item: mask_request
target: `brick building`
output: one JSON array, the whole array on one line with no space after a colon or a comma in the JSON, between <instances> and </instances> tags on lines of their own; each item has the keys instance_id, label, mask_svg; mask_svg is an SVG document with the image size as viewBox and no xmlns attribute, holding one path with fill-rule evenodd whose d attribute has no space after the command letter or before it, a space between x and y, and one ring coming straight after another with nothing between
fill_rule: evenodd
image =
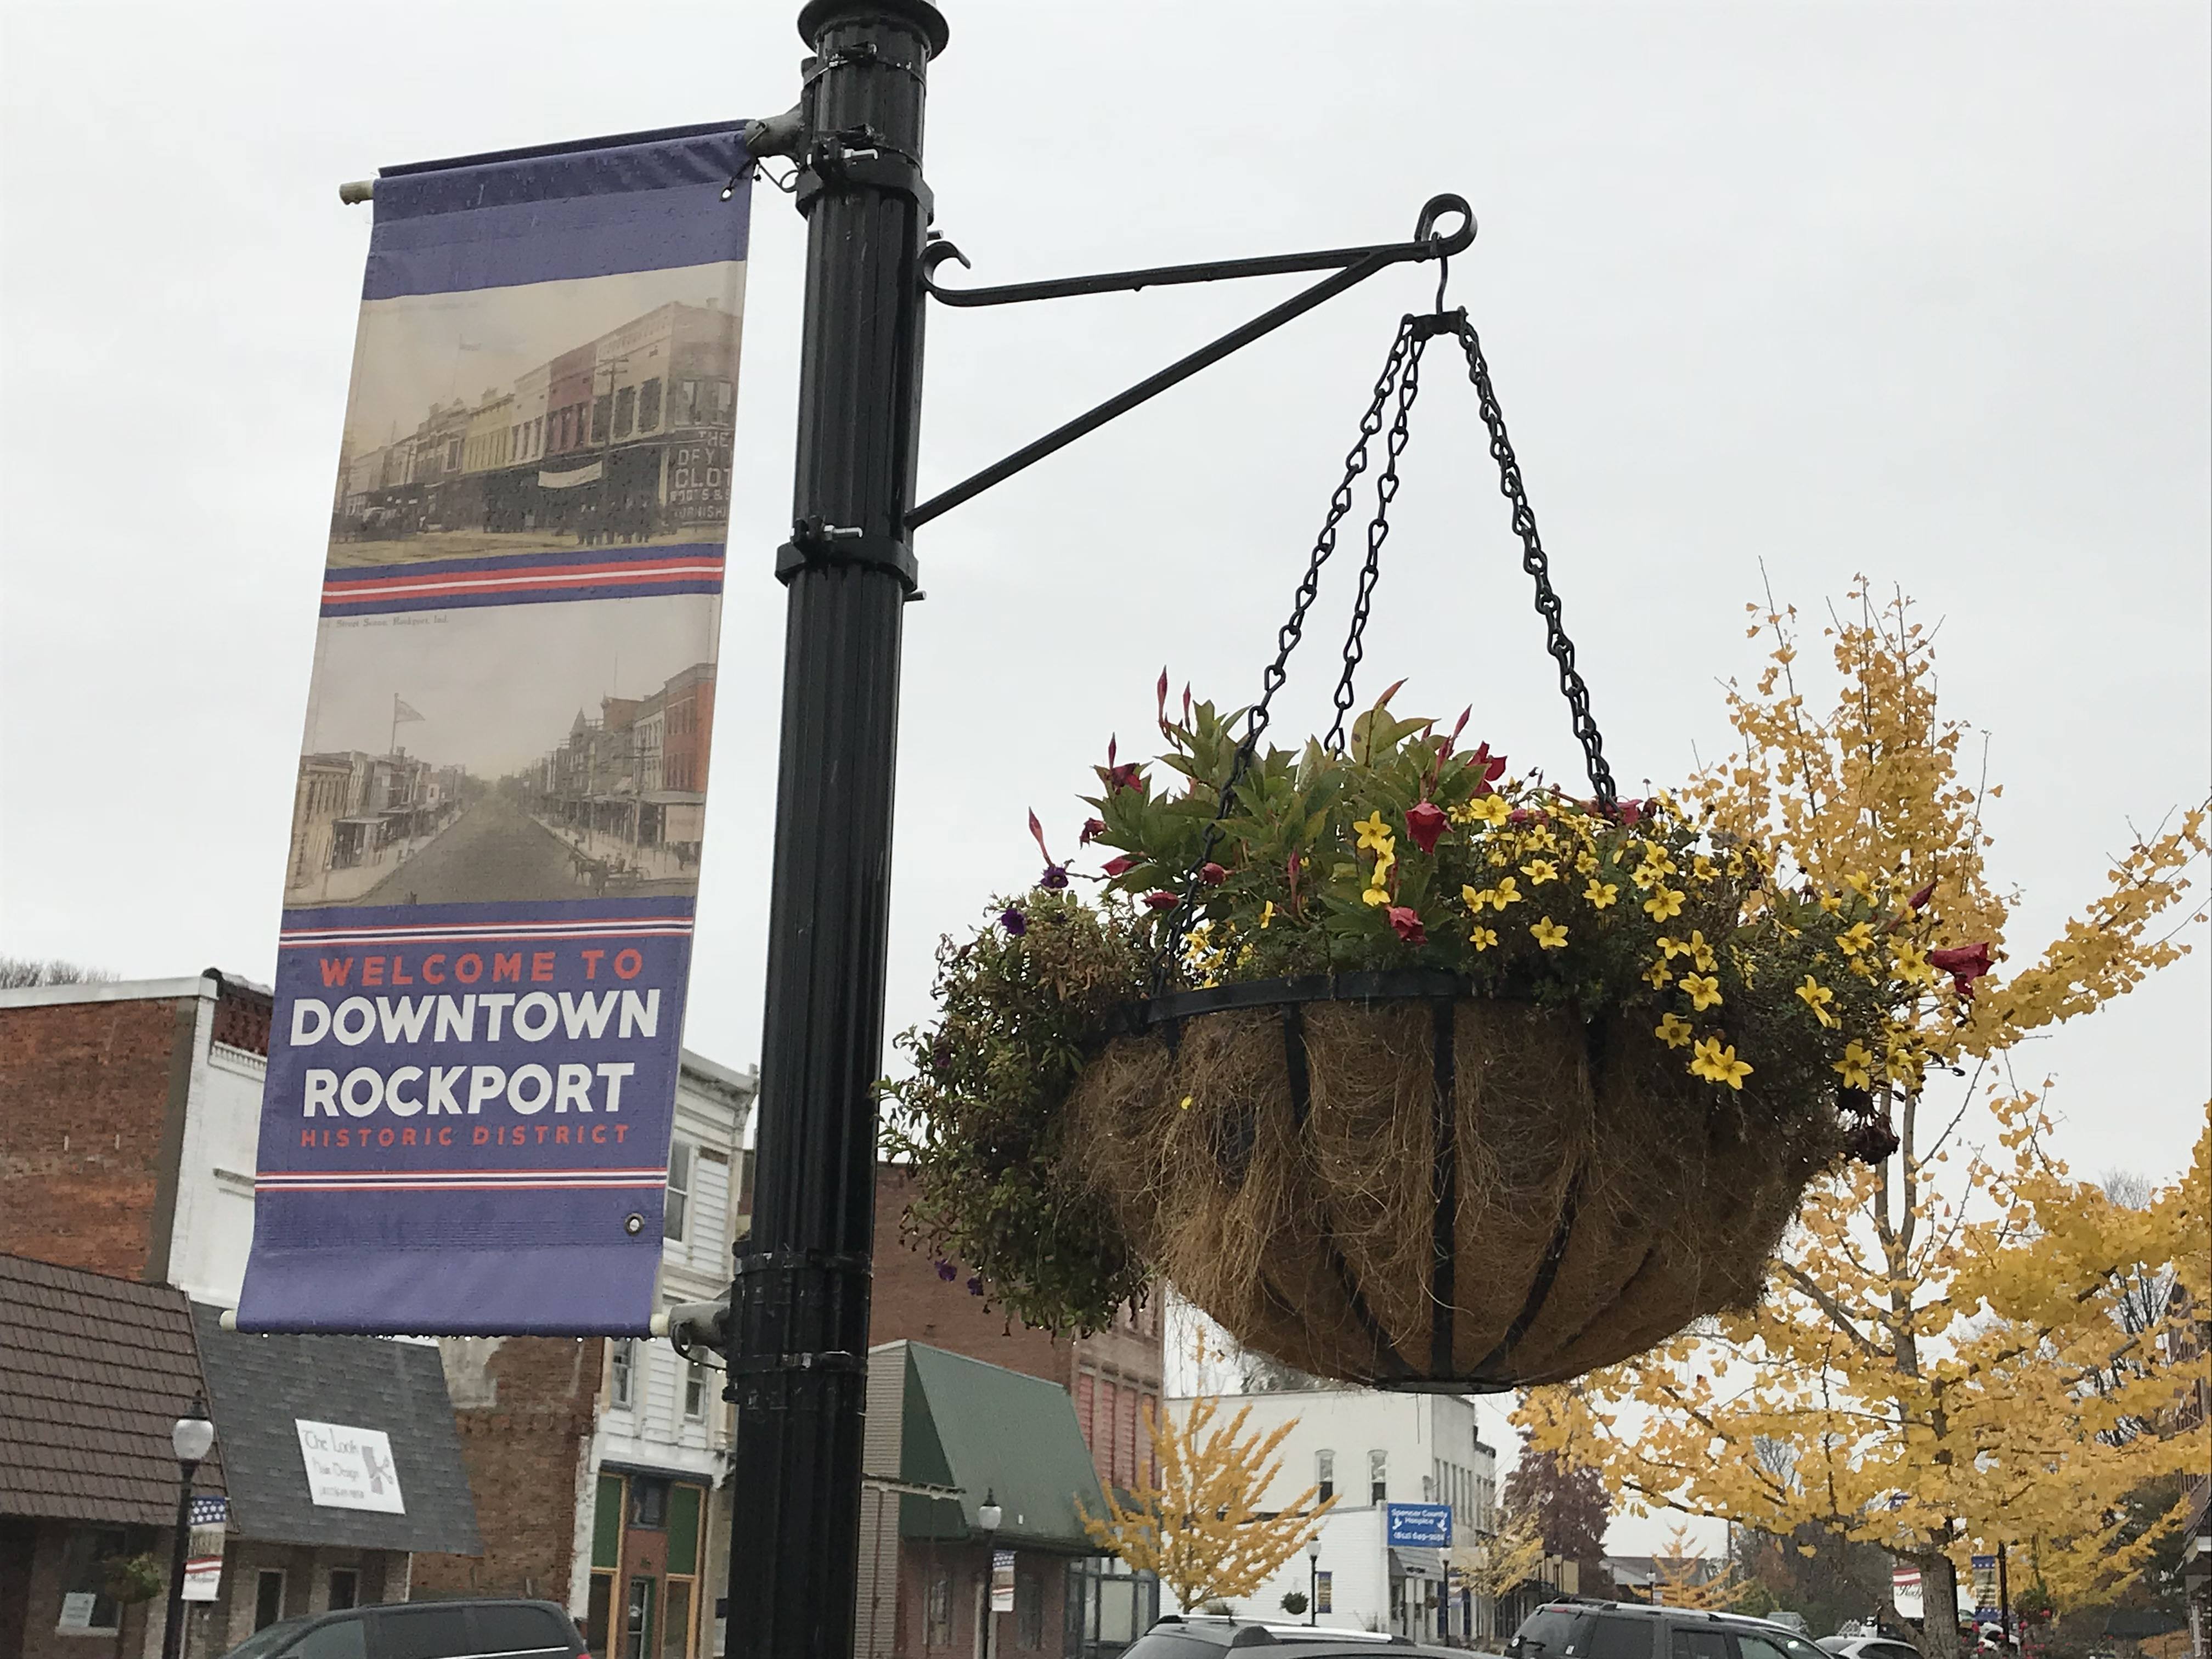
<instances>
[{"instance_id":1,"label":"brick building","mask_svg":"<svg viewBox=\"0 0 2212 1659\"><path fill-rule=\"evenodd\" d=\"M1066 1393L1100 1483L1126 1489L1150 1474L1150 1445L1142 1426L1145 1412L1160 1410L1164 1372L1163 1305L1159 1298L1123 1311L1111 1328L1082 1337L1057 1337L1023 1324L969 1289L964 1269L946 1279L930 1254L913 1247L902 1225L915 1186L908 1169L889 1164L878 1165L870 1334L872 1355L899 1342L942 1350L1054 1383ZM1115 1559L1077 1553L1063 1540L1031 1550L1016 1547L1018 1607L1002 1617L998 1652L1087 1656L1114 1652L1146 1628L1158 1609L1157 1584L1132 1576ZM933 1631L962 1652L975 1627L975 1596L987 1561L979 1551L946 1554L942 1544L922 1544L952 1578L924 1585L911 1559L883 1581L897 1586L896 1622L878 1613L881 1636L863 1629L863 1636L892 1644L872 1651L921 1656L939 1652ZM1019 1638L1042 1629L1042 1646L1029 1648Z\"/></svg>"},{"instance_id":2,"label":"brick building","mask_svg":"<svg viewBox=\"0 0 2212 1659\"><path fill-rule=\"evenodd\" d=\"M127 1469L88 1491L0 1492L0 1512L45 1528L38 1559L88 1594L105 1559L152 1552L165 1571L167 1520L173 1516L175 1466L166 1452L168 1426L196 1388L206 1395L232 1502L219 1596L186 1626L189 1654L218 1654L276 1619L362 1601L407 1597L411 1551L476 1548L474 1524L441 1372L434 1349L363 1337L244 1336L218 1331L219 1312L235 1306L252 1237L252 1192L271 1008L268 991L212 969L194 978L0 989L0 1279L14 1298L0 1316L0 1341L53 1322L20 1366L40 1377L84 1358L104 1389L161 1363L101 1415L81 1420L68 1401L41 1416L36 1394L0 1380L19 1422L0 1434L0 1467L19 1462L27 1444L68 1448L72 1430L94 1429L82 1455L95 1465L126 1421L137 1439L155 1437L164 1492L154 1515ZM364 1518L311 1497L294 1425L303 1419L386 1433L410 1512ZM148 1638L142 1616L124 1611L112 1626L62 1625L37 1600L0 1620L0 1659L91 1650L78 1636L105 1635L100 1651L123 1659ZM51 1601L59 1580L29 1586Z\"/></svg>"}]
</instances>

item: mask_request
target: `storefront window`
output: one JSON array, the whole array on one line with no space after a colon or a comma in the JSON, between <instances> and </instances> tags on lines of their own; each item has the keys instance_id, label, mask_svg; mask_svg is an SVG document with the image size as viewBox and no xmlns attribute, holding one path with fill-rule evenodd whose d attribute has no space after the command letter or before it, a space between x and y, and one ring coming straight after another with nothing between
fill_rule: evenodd
<instances>
[{"instance_id":1,"label":"storefront window","mask_svg":"<svg viewBox=\"0 0 2212 1659\"><path fill-rule=\"evenodd\" d=\"M952 1583L950 1570L939 1567L930 1579L927 1594L925 1640L925 1648L950 1648L952 1641Z\"/></svg>"},{"instance_id":2,"label":"storefront window","mask_svg":"<svg viewBox=\"0 0 2212 1659\"><path fill-rule=\"evenodd\" d=\"M626 1659L655 1659L653 1642L657 1580L640 1575L630 1579L626 1613Z\"/></svg>"},{"instance_id":3,"label":"storefront window","mask_svg":"<svg viewBox=\"0 0 2212 1659\"><path fill-rule=\"evenodd\" d=\"M106 1579L109 1562L127 1553L127 1536L121 1528L77 1528L70 1534L64 1546L62 1580L62 1599L55 1618L58 1629L73 1633L113 1632L119 1626L120 1606L106 1593Z\"/></svg>"}]
</instances>

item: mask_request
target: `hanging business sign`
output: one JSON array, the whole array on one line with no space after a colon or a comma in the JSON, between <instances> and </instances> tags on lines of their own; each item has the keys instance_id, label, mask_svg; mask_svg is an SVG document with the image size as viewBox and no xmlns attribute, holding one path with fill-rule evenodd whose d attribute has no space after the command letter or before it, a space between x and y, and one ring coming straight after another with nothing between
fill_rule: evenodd
<instances>
[{"instance_id":1,"label":"hanging business sign","mask_svg":"<svg viewBox=\"0 0 2212 1659\"><path fill-rule=\"evenodd\" d=\"M319 1506L404 1514L404 1501L386 1431L295 1419L311 1502Z\"/></svg>"},{"instance_id":2,"label":"hanging business sign","mask_svg":"<svg viewBox=\"0 0 2212 1659\"><path fill-rule=\"evenodd\" d=\"M651 1315L704 819L748 233L749 167L734 124L391 171L380 176L288 848L275 1014L259 1139L254 1242L236 1323L245 1329L453 1334L644 1333Z\"/></svg>"},{"instance_id":3,"label":"hanging business sign","mask_svg":"<svg viewBox=\"0 0 2212 1659\"><path fill-rule=\"evenodd\" d=\"M1389 1503L1385 1505L1387 1542L1391 1547L1445 1547L1451 1544L1451 1505L1438 1504Z\"/></svg>"},{"instance_id":4,"label":"hanging business sign","mask_svg":"<svg viewBox=\"0 0 2212 1659\"><path fill-rule=\"evenodd\" d=\"M228 1499L222 1495L195 1495L189 1507L189 1542L181 1596L186 1601L212 1601L219 1599L228 1521Z\"/></svg>"}]
</instances>

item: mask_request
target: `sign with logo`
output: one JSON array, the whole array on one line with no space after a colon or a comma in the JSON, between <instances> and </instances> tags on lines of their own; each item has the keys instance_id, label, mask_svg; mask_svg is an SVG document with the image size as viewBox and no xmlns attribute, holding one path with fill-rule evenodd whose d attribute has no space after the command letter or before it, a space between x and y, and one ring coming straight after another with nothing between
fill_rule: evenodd
<instances>
[{"instance_id":1,"label":"sign with logo","mask_svg":"<svg viewBox=\"0 0 2212 1659\"><path fill-rule=\"evenodd\" d=\"M990 1594L990 1611L995 1614L1013 1611L1015 1604L1015 1555L1011 1550L998 1550L994 1553Z\"/></svg>"},{"instance_id":2,"label":"sign with logo","mask_svg":"<svg viewBox=\"0 0 2212 1659\"><path fill-rule=\"evenodd\" d=\"M61 1631L83 1631L92 1629L92 1620L98 1596L94 1592L68 1592L64 1595L57 1628Z\"/></svg>"},{"instance_id":3,"label":"sign with logo","mask_svg":"<svg viewBox=\"0 0 2212 1659\"><path fill-rule=\"evenodd\" d=\"M750 164L732 123L387 172L379 178L283 878L276 1001L259 1138L254 1239L236 1322L242 1330L439 1334L645 1334L653 1310L709 766L749 218Z\"/></svg>"},{"instance_id":4,"label":"sign with logo","mask_svg":"<svg viewBox=\"0 0 2212 1659\"><path fill-rule=\"evenodd\" d=\"M1333 1577L1331 1571L1324 1570L1316 1572L1316 1612L1322 1613L1333 1612Z\"/></svg>"},{"instance_id":5,"label":"sign with logo","mask_svg":"<svg viewBox=\"0 0 2212 1659\"><path fill-rule=\"evenodd\" d=\"M195 1495L189 1508L189 1540L182 1598L186 1601L211 1601L218 1599L225 1547L228 1515L228 1498L220 1495Z\"/></svg>"},{"instance_id":6,"label":"sign with logo","mask_svg":"<svg viewBox=\"0 0 2212 1659\"><path fill-rule=\"evenodd\" d=\"M386 1431L295 1419L312 1502L317 1505L398 1514L406 1512Z\"/></svg>"},{"instance_id":7,"label":"sign with logo","mask_svg":"<svg viewBox=\"0 0 2212 1659\"><path fill-rule=\"evenodd\" d=\"M1451 1544L1452 1508L1449 1504L1385 1504L1387 1543L1392 1547L1445 1547Z\"/></svg>"},{"instance_id":8,"label":"sign with logo","mask_svg":"<svg viewBox=\"0 0 2212 1659\"><path fill-rule=\"evenodd\" d=\"M1906 1620L1919 1620L1923 1615L1923 1596L1921 1571L1916 1568L1899 1567L1893 1570L1893 1603L1899 1615Z\"/></svg>"}]
</instances>

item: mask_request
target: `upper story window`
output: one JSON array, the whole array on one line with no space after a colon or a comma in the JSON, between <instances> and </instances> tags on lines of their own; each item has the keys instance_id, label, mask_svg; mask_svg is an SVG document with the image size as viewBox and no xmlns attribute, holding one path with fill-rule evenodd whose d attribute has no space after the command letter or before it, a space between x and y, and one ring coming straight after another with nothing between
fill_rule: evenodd
<instances>
[{"instance_id":1,"label":"upper story window","mask_svg":"<svg viewBox=\"0 0 2212 1659\"><path fill-rule=\"evenodd\" d=\"M611 1350L611 1402L615 1409L629 1410L634 1407L635 1389L636 1342L635 1338L621 1338L614 1340Z\"/></svg>"},{"instance_id":2,"label":"upper story window","mask_svg":"<svg viewBox=\"0 0 2212 1659\"><path fill-rule=\"evenodd\" d=\"M1380 1504L1387 1500L1387 1453L1381 1449L1372 1449L1369 1455L1370 1489L1370 1503Z\"/></svg>"},{"instance_id":3,"label":"upper story window","mask_svg":"<svg viewBox=\"0 0 2212 1659\"><path fill-rule=\"evenodd\" d=\"M692 1184L693 1148L688 1142L678 1139L672 1141L664 1217L664 1235L666 1239L681 1242L686 1237L688 1207Z\"/></svg>"},{"instance_id":4,"label":"upper story window","mask_svg":"<svg viewBox=\"0 0 2212 1659\"><path fill-rule=\"evenodd\" d=\"M684 1395L684 1415L688 1421L702 1421L705 1416L708 1387L708 1369L703 1364L694 1361L687 1365Z\"/></svg>"},{"instance_id":5,"label":"upper story window","mask_svg":"<svg viewBox=\"0 0 2212 1659\"><path fill-rule=\"evenodd\" d=\"M1334 1449L1323 1449L1316 1453L1316 1480L1318 1499L1325 1502L1335 1495L1335 1463Z\"/></svg>"}]
</instances>

